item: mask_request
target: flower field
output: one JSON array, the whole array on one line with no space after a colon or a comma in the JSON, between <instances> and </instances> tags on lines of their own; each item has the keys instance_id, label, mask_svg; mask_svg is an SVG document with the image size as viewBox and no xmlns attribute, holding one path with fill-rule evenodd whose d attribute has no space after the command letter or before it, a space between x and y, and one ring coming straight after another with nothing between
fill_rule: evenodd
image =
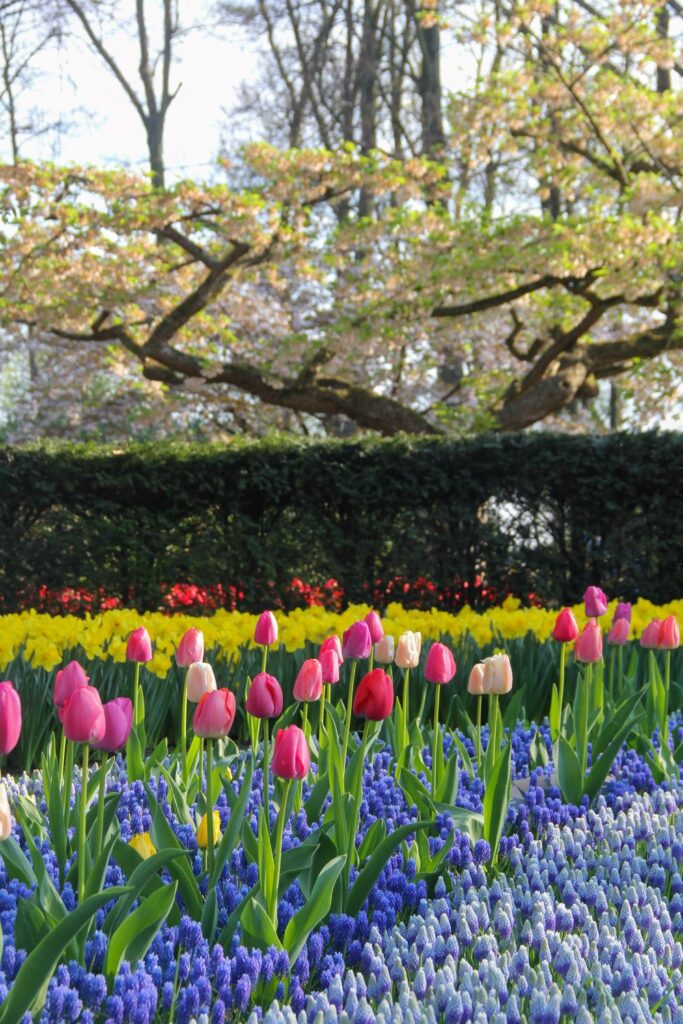
<instances>
[{"instance_id":1,"label":"flower field","mask_svg":"<svg viewBox=\"0 0 683 1024\"><path fill-rule=\"evenodd\" d=\"M201 619L112 611L84 620L23 613L3 620L0 695L0 753L28 770L5 770L0 788L0 1024L73 1021L101 1024L188 1022L497 1022L683 1021L683 679L678 622L683 605L609 605L599 588L589 588L583 606L558 612L520 606L512 600L485 613L406 612L392 605L384 618L360 606L336 616L317 607L286 615L221 613Z\"/></svg>"}]
</instances>

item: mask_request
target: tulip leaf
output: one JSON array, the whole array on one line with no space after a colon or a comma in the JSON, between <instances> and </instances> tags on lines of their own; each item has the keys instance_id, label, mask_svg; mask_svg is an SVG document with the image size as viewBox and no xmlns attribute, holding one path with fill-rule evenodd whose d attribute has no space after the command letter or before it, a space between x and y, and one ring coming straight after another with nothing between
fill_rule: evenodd
<instances>
[{"instance_id":1,"label":"tulip leaf","mask_svg":"<svg viewBox=\"0 0 683 1024\"><path fill-rule=\"evenodd\" d=\"M245 776L242 781L240 792L236 800L231 804L230 819L215 853L214 871L209 881L210 888L216 885L226 864L231 856L237 844L243 824L245 812L251 791L254 767L253 760L250 759ZM234 795L230 784L227 780L221 779L224 789Z\"/></svg>"},{"instance_id":2,"label":"tulip leaf","mask_svg":"<svg viewBox=\"0 0 683 1024\"><path fill-rule=\"evenodd\" d=\"M189 851L185 850L170 849L157 852L145 860L131 850L138 861L130 872L122 865L123 869L127 875L127 893L122 895L106 916L102 928L105 934L112 934L127 916L134 902L142 897L149 898L157 889L166 884L159 877L159 871L170 865L172 861L189 856ZM116 853L117 861L120 847L117 846Z\"/></svg>"},{"instance_id":3,"label":"tulip leaf","mask_svg":"<svg viewBox=\"0 0 683 1024\"><path fill-rule=\"evenodd\" d=\"M5 840L0 842L0 856L3 860L9 881L16 878L30 888L36 885L37 881L36 876L30 862L12 835Z\"/></svg>"},{"instance_id":4,"label":"tulip leaf","mask_svg":"<svg viewBox=\"0 0 683 1024\"><path fill-rule=\"evenodd\" d=\"M372 851L386 836L386 824L384 820L379 818L370 826L365 835L358 850L358 863L362 864Z\"/></svg>"},{"instance_id":5,"label":"tulip leaf","mask_svg":"<svg viewBox=\"0 0 683 1024\"><path fill-rule=\"evenodd\" d=\"M442 745L438 744L438 751L441 751L441 757L438 772L438 780L436 796L439 802L443 803L454 804L456 800L459 786L458 761L457 755L452 751L446 768L444 768Z\"/></svg>"},{"instance_id":6,"label":"tulip leaf","mask_svg":"<svg viewBox=\"0 0 683 1024\"><path fill-rule=\"evenodd\" d=\"M215 886L208 889L201 920L202 933L209 942L213 943L216 931L218 919L218 906Z\"/></svg>"},{"instance_id":7,"label":"tulip leaf","mask_svg":"<svg viewBox=\"0 0 683 1024\"><path fill-rule=\"evenodd\" d=\"M559 693L557 685L553 683L551 698L551 702L549 714L549 720L551 735L553 742L557 740L560 730L560 716Z\"/></svg>"},{"instance_id":8,"label":"tulip leaf","mask_svg":"<svg viewBox=\"0 0 683 1024\"><path fill-rule=\"evenodd\" d=\"M473 765L470 757L464 745L464 744L455 731L450 731L451 737L459 753L463 768L471 779L476 778L476 771Z\"/></svg>"},{"instance_id":9,"label":"tulip leaf","mask_svg":"<svg viewBox=\"0 0 683 1024\"><path fill-rule=\"evenodd\" d=\"M511 743L509 740L496 760L490 775L487 780L483 803L484 827L484 837L490 845L492 862L495 863L510 801L511 779Z\"/></svg>"},{"instance_id":10,"label":"tulip leaf","mask_svg":"<svg viewBox=\"0 0 683 1024\"><path fill-rule=\"evenodd\" d=\"M558 742L557 769L558 783L565 801L579 805L583 790L583 783L581 766L577 754L562 734Z\"/></svg>"},{"instance_id":11,"label":"tulip leaf","mask_svg":"<svg viewBox=\"0 0 683 1024\"><path fill-rule=\"evenodd\" d=\"M244 945L266 950L271 946L281 949L282 945L270 917L257 897L253 896L246 902L241 914L242 940Z\"/></svg>"},{"instance_id":12,"label":"tulip leaf","mask_svg":"<svg viewBox=\"0 0 683 1024\"><path fill-rule=\"evenodd\" d=\"M417 807L420 814L424 817L428 817L434 814L434 803L431 795L429 791L413 773L406 768L402 768L399 777L399 784L404 794L409 805L414 803Z\"/></svg>"},{"instance_id":13,"label":"tulip leaf","mask_svg":"<svg viewBox=\"0 0 683 1024\"><path fill-rule=\"evenodd\" d=\"M128 959L133 968L144 956L174 904L178 884L174 883L164 885L150 895L131 913L123 921L110 936L104 967L104 973L111 983L117 972L123 959Z\"/></svg>"},{"instance_id":14,"label":"tulip leaf","mask_svg":"<svg viewBox=\"0 0 683 1024\"><path fill-rule=\"evenodd\" d=\"M289 921L284 934L283 945L289 956L290 967L293 967L309 935L326 916L330 908L335 885L347 858L343 855L332 859L321 870L310 894L303 906Z\"/></svg>"},{"instance_id":15,"label":"tulip leaf","mask_svg":"<svg viewBox=\"0 0 683 1024\"><path fill-rule=\"evenodd\" d=\"M191 869L184 859L178 859L168 864L169 873L177 880L179 892L190 916L195 920L200 921L203 907L202 900L197 880L193 874ZM145 788L152 817L152 824L150 832L153 843L158 850L179 849L187 852L166 819L148 784Z\"/></svg>"},{"instance_id":16,"label":"tulip leaf","mask_svg":"<svg viewBox=\"0 0 683 1024\"><path fill-rule=\"evenodd\" d=\"M360 910L390 857L404 839L409 835L419 829L433 828L435 823L431 820L421 820L400 827L391 832L377 847L367 863L359 873L349 894L344 894L345 900L344 912L352 916L358 914Z\"/></svg>"}]
</instances>

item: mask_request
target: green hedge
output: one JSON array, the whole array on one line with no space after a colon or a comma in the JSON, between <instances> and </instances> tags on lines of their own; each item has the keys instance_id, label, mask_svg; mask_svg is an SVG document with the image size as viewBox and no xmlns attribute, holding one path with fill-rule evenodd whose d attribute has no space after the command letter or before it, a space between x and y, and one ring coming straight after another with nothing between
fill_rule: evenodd
<instances>
[{"instance_id":1,"label":"green hedge","mask_svg":"<svg viewBox=\"0 0 683 1024\"><path fill-rule=\"evenodd\" d=\"M643 595L660 602L683 595L683 532L680 528L683 435L651 433L594 438L545 435L485 436L468 442L410 438L345 442L249 441L210 446L168 444L119 448L95 445L0 448L0 599L5 610L18 607L39 584L100 589L142 609L158 607L160 587L183 580L201 585L240 582L245 590L244 606L259 609L276 584L298 576L310 583L336 577L349 601L368 599L368 585L398 577L425 577L446 588L457 578L473 586L480 575L496 593L534 594L552 604L576 600L591 581L626 599Z\"/></svg>"}]
</instances>

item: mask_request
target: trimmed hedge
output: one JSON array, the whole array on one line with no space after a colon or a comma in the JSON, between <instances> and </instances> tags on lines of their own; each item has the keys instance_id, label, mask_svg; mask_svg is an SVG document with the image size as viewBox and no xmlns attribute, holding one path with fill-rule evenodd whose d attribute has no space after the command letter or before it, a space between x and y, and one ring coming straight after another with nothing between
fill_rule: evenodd
<instances>
[{"instance_id":1,"label":"trimmed hedge","mask_svg":"<svg viewBox=\"0 0 683 1024\"><path fill-rule=\"evenodd\" d=\"M299 577L309 582L338 579L348 601L367 600L375 581L424 577L443 588L467 582L473 592L483 582L499 596L534 594L548 604L575 601L589 583L598 582L610 595L664 601L683 595L683 533L680 528L683 435L650 433L596 438L546 435L485 436L469 441L409 438L345 442L241 441L222 446L162 444L117 448L98 445L0 448L0 599L4 610L16 609L37 586L99 589L143 610L158 607L160 588L183 580L201 585L240 583L246 594L243 606L258 610L273 594L273 583Z\"/></svg>"}]
</instances>

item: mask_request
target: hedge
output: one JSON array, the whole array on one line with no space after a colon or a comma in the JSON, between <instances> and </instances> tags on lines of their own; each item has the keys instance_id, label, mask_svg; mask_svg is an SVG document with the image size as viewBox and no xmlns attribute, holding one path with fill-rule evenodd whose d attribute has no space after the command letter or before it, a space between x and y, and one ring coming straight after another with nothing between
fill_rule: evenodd
<instances>
[{"instance_id":1,"label":"hedge","mask_svg":"<svg viewBox=\"0 0 683 1024\"><path fill-rule=\"evenodd\" d=\"M471 593L534 595L550 605L577 600L588 583L598 582L612 595L631 599L641 595L661 603L683 594L683 533L680 528L683 435L650 433L584 437L545 435L485 436L469 441L408 438L335 442L239 441L223 445L156 444L121 447L94 445L0 448L0 599L4 611L22 607L39 586L98 589L142 610L159 607L160 589L176 582L238 584L244 592L243 607L258 610L281 582L298 576L309 582L337 579L348 602L366 600L374 587L396 578L430 580L439 588L469 585Z\"/></svg>"}]
</instances>

